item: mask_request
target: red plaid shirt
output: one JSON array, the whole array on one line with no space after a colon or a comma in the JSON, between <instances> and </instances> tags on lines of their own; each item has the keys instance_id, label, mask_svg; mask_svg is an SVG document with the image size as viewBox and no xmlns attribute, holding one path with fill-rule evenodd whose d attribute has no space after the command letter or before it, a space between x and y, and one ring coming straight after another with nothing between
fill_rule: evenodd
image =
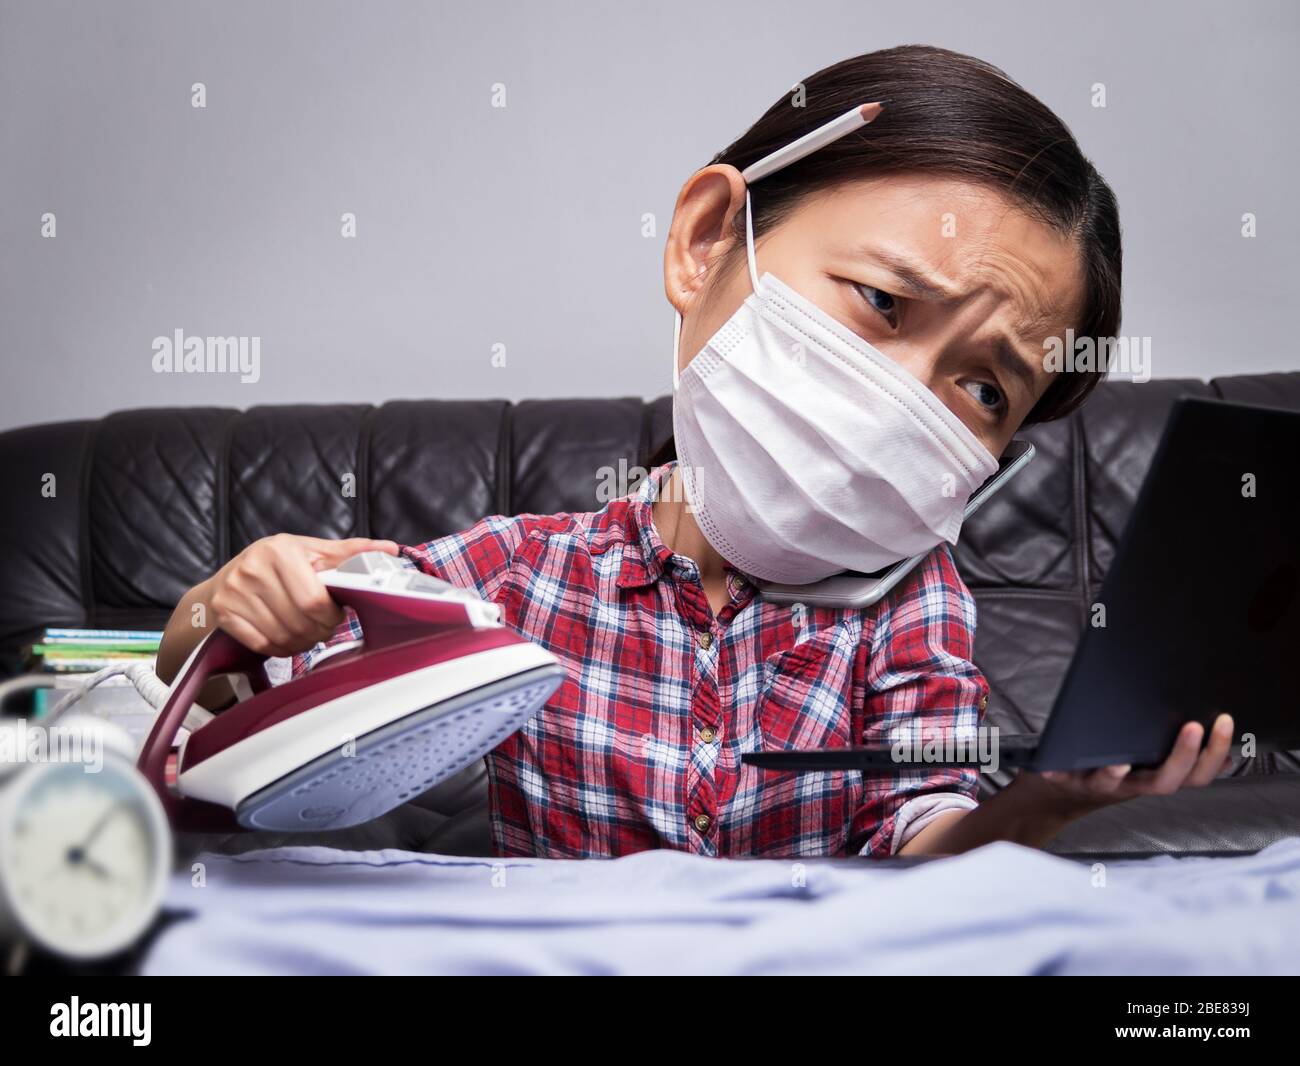
<instances>
[{"instance_id":1,"label":"red plaid shirt","mask_svg":"<svg viewBox=\"0 0 1300 1066\"><path fill-rule=\"evenodd\" d=\"M541 712L487 756L493 842L498 854L565 858L615 856L652 848L673 848L714 856L889 855L942 810L975 806L975 772L912 767L865 775L859 772L793 774L741 765L741 753L757 750L890 742L902 729L912 736L975 730L988 684L970 660L976 609L945 545L936 550L900 587L873 608L861 610L781 605L764 601L743 573L727 568L729 602L715 617L693 561L668 549L651 521L654 495L674 464L654 469L635 493L593 513L487 517L463 532L401 550L408 563L502 605L505 623L559 657L569 675ZM294 676L308 669L321 646L294 658ZM353 615L329 643L358 637Z\"/></svg>"}]
</instances>

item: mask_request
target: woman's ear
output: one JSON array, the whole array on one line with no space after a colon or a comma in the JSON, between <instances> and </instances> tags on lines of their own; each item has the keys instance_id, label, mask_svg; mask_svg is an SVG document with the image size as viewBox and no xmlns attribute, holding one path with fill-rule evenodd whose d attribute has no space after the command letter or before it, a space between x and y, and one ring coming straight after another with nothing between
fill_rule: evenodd
<instances>
[{"instance_id":1,"label":"woman's ear","mask_svg":"<svg viewBox=\"0 0 1300 1066\"><path fill-rule=\"evenodd\" d=\"M704 168L692 175L679 193L666 243L664 263L665 292L669 301L683 317L706 281L710 265L732 244L731 222L745 202L745 183L738 170L728 164L716 164Z\"/></svg>"}]
</instances>

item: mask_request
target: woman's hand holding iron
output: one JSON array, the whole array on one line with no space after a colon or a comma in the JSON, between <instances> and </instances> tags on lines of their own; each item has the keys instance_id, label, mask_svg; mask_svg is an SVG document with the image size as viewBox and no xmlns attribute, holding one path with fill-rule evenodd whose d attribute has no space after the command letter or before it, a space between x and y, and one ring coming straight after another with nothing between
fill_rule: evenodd
<instances>
[{"instance_id":1,"label":"woman's hand holding iron","mask_svg":"<svg viewBox=\"0 0 1300 1066\"><path fill-rule=\"evenodd\" d=\"M380 551L396 556L399 547L392 541L357 538L336 540L281 534L255 541L210 578L191 589L179 603L167 625L158 658L158 676L170 682L195 646L213 628L221 628L254 652L271 656L285 656L303 651L328 638L343 620L343 613L315 575L365 551Z\"/></svg>"}]
</instances>

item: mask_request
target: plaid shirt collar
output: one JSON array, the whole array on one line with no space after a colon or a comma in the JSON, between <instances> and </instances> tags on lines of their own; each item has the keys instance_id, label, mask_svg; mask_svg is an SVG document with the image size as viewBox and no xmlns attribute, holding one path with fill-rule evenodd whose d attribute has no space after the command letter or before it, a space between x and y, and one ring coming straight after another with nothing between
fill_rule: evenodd
<instances>
[{"instance_id":1,"label":"plaid shirt collar","mask_svg":"<svg viewBox=\"0 0 1300 1066\"><path fill-rule=\"evenodd\" d=\"M677 465L676 459L652 469L628 498L623 519L624 556L616 584L622 588L638 588L654 583L675 566L687 572L698 573L697 566L693 561L678 555L663 542L654 526L653 506ZM742 598L747 586L753 585L753 580L729 563L724 563L729 590L734 598Z\"/></svg>"},{"instance_id":2,"label":"plaid shirt collar","mask_svg":"<svg viewBox=\"0 0 1300 1066\"><path fill-rule=\"evenodd\" d=\"M672 461L651 470L627 499L623 520L624 559L616 583L620 588L636 588L655 583L662 576L674 554L672 550L662 541L653 524L653 505L662 487L668 480L676 463Z\"/></svg>"}]
</instances>

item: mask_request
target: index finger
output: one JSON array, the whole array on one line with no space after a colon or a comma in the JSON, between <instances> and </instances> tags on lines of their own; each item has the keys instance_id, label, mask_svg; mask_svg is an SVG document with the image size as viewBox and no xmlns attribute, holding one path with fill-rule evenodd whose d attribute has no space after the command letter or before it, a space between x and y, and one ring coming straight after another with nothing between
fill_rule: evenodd
<instances>
[{"instance_id":1,"label":"index finger","mask_svg":"<svg viewBox=\"0 0 1300 1066\"><path fill-rule=\"evenodd\" d=\"M305 548L312 557L312 563L315 569L326 569L337 565L358 554L368 551L377 551L396 556L400 549L395 541L364 538L352 538L341 540L332 540L304 537Z\"/></svg>"}]
</instances>

